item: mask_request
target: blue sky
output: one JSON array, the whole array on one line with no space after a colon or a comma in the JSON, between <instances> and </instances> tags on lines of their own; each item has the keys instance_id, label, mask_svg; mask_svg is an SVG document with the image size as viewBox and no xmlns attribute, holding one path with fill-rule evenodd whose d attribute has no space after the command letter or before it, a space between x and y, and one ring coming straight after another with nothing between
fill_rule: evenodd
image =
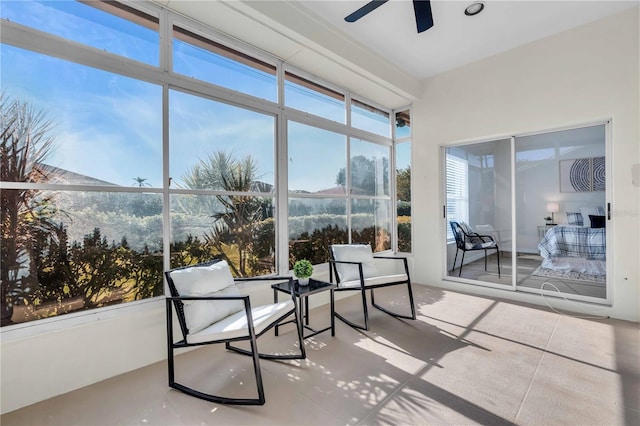
<instances>
[{"instance_id":1,"label":"blue sky","mask_svg":"<svg viewBox=\"0 0 640 426\"><path fill-rule=\"evenodd\" d=\"M134 178L141 177L154 187L162 187L162 90L159 86L2 44L0 48L1 60L2 89L5 95L28 101L54 122L55 150L47 162L58 167L123 186L133 186ZM175 91L170 91L170 176L178 181L197 161L219 149L232 151L240 157L250 155L259 160L261 180L274 184L274 159L275 117ZM74 1L32 2L3 0L0 11L1 17L152 65L159 65L158 33ZM345 137L293 123L290 127L289 176L291 180L290 188L314 191L334 186L337 172L345 166ZM223 58L214 63L212 54L183 43L175 43L174 62L176 69L190 76L208 79L208 74L217 76L208 81L275 101L275 77L232 62ZM310 98L309 92L288 84L287 95L293 105L303 103ZM314 108L321 112L323 105L335 116L336 103L319 100ZM377 127L375 115L366 118ZM399 164L408 163L408 159L399 159ZM308 167L311 156L313 167Z\"/></svg>"}]
</instances>

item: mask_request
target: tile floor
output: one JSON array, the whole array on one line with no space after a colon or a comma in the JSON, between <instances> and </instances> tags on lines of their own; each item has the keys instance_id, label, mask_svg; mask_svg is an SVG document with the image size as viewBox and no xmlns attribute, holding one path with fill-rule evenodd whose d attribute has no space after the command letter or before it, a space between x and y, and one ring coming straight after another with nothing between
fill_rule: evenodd
<instances>
[{"instance_id":1,"label":"tile floor","mask_svg":"<svg viewBox=\"0 0 640 426\"><path fill-rule=\"evenodd\" d=\"M164 361L1 416L1 425L401 425L464 424L575 425L640 425L640 324L608 319L585 319L554 313L550 309L414 285L418 315L417 321L401 321L372 309L370 332L358 332L337 321L335 338L325 332L306 341L308 359L287 362L261 361L267 404L250 407L217 405L188 396L167 387ZM178 380L211 392L220 391L235 396L253 396L254 384L250 359L215 346L184 353L178 357ZM284 348L294 350L294 332L284 330L279 338L266 334L260 342L261 350ZM376 301L385 298L398 307L407 299L401 290L390 288L376 292ZM357 315L356 296L336 302L337 309L348 315ZM328 322L328 306L312 310L312 323Z\"/></svg>"}]
</instances>

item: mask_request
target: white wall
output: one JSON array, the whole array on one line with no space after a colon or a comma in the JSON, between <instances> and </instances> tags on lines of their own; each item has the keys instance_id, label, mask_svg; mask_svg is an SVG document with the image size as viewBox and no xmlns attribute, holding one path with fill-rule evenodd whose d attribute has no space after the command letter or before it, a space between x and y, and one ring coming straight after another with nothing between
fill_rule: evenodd
<instances>
[{"instance_id":1,"label":"white wall","mask_svg":"<svg viewBox=\"0 0 640 426\"><path fill-rule=\"evenodd\" d=\"M481 139L487 140L612 119L612 150L608 153L612 166L607 172L612 185L611 196L613 219L607 228L612 240L608 248L611 265L609 283L613 290L612 307L600 309L613 317L639 321L640 242L640 188L632 185L631 166L640 162L639 99L639 9L634 9L454 70L427 80L423 97L414 104L414 129L413 211L421 214L414 214L414 282L543 304L537 296L444 281L444 222L441 205L433 201L442 199L439 146L448 144ZM559 307L588 312L593 308L586 304L558 301ZM435 224L440 224L440 233L433 232Z\"/></svg>"},{"instance_id":2,"label":"white wall","mask_svg":"<svg viewBox=\"0 0 640 426\"><path fill-rule=\"evenodd\" d=\"M41 321L36 324L27 324L7 330L3 330L1 348L1 412L4 413L123 373L161 360L166 358L166 336L164 300L154 300L132 306L99 310L89 314L91 322L87 323L87 315L73 315Z\"/></svg>"}]
</instances>

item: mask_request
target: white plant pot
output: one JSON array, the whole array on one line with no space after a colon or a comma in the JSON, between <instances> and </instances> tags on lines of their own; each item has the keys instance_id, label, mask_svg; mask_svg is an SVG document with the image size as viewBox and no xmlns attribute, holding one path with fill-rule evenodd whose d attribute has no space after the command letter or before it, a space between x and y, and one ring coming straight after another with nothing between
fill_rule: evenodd
<instances>
[{"instance_id":1,"label":"white plant pot","mask_svg":"<svg viewBox=\"0 0 640 426\"><path fill-rule=\"evenodd\" d=\"M298 282L298 283L300 286L304 286L309 285L309 277L305 278L297 278Z\"/></svg>"}]
</instances>

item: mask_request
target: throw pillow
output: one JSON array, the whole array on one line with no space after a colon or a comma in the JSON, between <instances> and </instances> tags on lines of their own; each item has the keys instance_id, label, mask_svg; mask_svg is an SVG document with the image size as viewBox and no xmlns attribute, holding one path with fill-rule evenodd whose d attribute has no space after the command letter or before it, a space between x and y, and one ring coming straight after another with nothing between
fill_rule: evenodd
<instances>
[{"instance_id":1,"label":"throw pillow","mask_svg":"<svg viewBox=\"0 0 640 426\"><path fill-rule=\"evenodd\" d=\"M591 227L589 216L591 215L598 216L604 216L605 214L604 207L600 206L595 206L591 207L581 207L580 210L584 222L583 225L585 227Z\"/></svg>"},{"instance_id":2,"label":"throw pillow","mask_svg":"<svg viewBox=\"0 0 640 426\"><path fill-rule=\"evenodd\" d=\"M583 218L581 213L579 212L567 212L566 214L567 218L567 222L569 225L582 226L583 226Z\"/></svg>"},{"instance_id":3,"label":"throw pillow","mask_svg":"<svg viewBox=\"0 0 640 426\"><path fill-rule=\"evenodd\" d=\"M591 225L591 228L604 228L605 226L605 216L595 215L590 215L589 217Z\"/></svg>"},{"instance_id":4,"label":"throw pillow","mask_svg":"<svg viewBox=\"0 0 640 426\"><path fill-rule=\"evenodd\" d=\"M481 238L480 238L474 230L465 222L459 222L460 227L463 231L465 235L465 241L464 241L466 249L470 250L474 248L480 248L486 242ZM487 242L488 246L493 245L493 242L489 241Z\"/></svg>"},{"instance_id":5,"label":"throw pillow","mask_svg":"<svg viewBox=\"0 0 640 426\"><path fill-rule=\"evenodd\" d=\"M180 296L196 296L208 294L218 291L234 283L229 267L226 261L222 260L211 265L207 266L188 267L183 269L179 269L171 272L170 275Z\"/></svg>"},{"instance_id":6,"label":"throw pillow","mask_svg":"<svg viewBox=\"0 0 640 426\"><path fill-rule=\"evenodd\" d=\"M360 244L354 244L352 245L332 245L331 248L335 260L339 261L356 262L362 263L364 279L377 276L378 272L374 262L372 250L370 245ZM336 264L340 280L342 282L357 280L360 278L358 265L353 264Z\"/></svg>"},{"instance_id":7,"label":"throw pillow","mask_svg":"<svg viewBox=\"0 0 640 426\"><path fill-rule=\"evenodd\" d=\"M172 271L170 275L180 296L239 296L240 292L235 285L227 261L220 261L208 266L192 267ZM223 301L214 301L210 300L196 301L188 300L183 302L184 306L185 320L190 333L199 331L220 320L244 308L244 304L241 300Z\"/></svg>"}]
</instances>

